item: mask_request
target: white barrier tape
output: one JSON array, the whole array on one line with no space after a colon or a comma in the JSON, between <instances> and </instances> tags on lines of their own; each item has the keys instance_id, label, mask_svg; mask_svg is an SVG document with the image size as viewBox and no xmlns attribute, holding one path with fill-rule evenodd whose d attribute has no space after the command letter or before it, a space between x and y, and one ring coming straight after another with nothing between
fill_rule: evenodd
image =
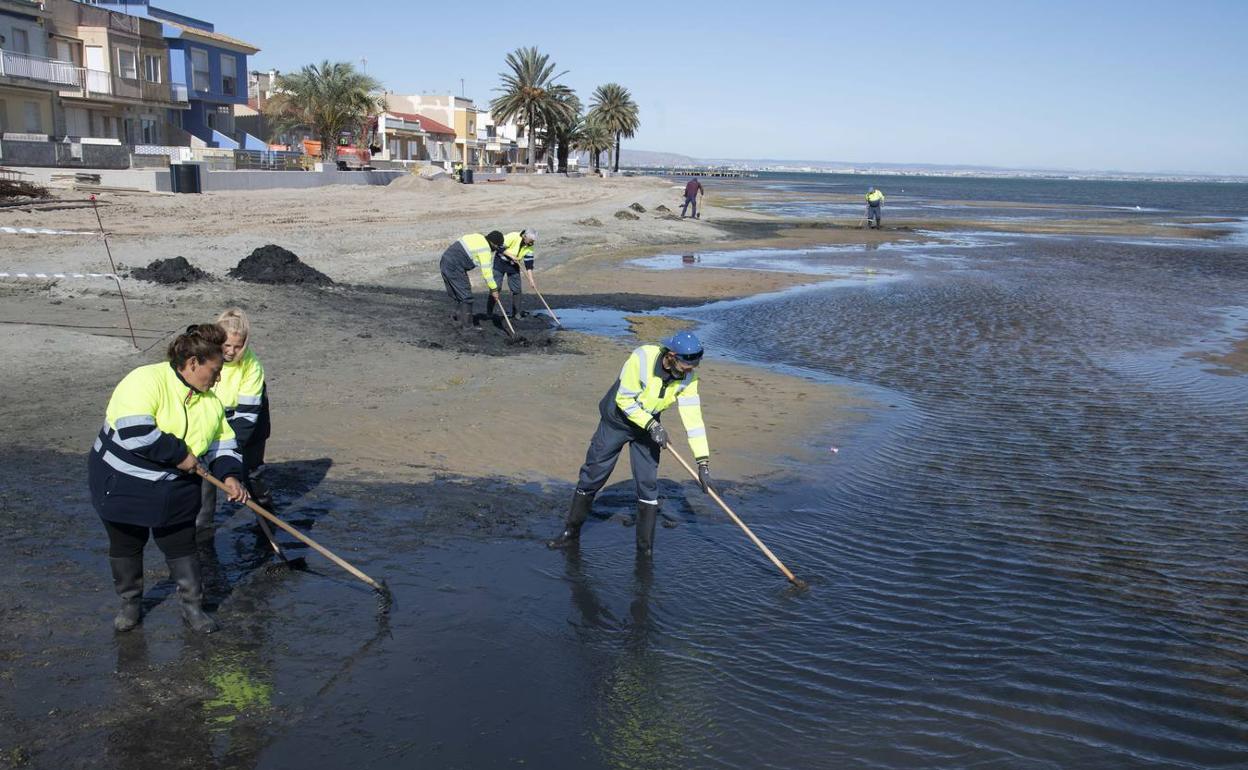
<instances>
[{"instance_id":1,"label":"white barrier tape","mask_svg":"<svg viewBox=\"0 0 1248 770\"><path fill-rule=\"evenodd\" d=\"M14 273L4 272L0 272L0 278L54 279L77 278L103 278L117 280L118 278L115 274L95 273L30 273L20 272Z\"/></svg>"},{"instance_id":2,"label":"white barrier tape","mask_svg":"<svg viewBox=\"0 0 1248 770\"><path fill-rule=\"evenodd\" d=\"M68 231L56 230L45 228L39 228L0 226L0 232L10 234L33 234L56 235L99 235L98 231Z\"/></svg>"}]
</instances>

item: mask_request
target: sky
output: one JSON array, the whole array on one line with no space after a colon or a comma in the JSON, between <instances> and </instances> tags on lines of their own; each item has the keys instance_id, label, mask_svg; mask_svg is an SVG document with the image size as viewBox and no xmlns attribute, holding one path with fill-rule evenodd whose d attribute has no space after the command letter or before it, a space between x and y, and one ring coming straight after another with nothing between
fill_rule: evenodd
<instances>
[{"instance_id":1,"label":"sky","mask_svg":"<svg viewBox=\"0 0 1248 770\"><path fill-rule=\"evenodd\" d=\"M213 21L219 31L259 46L250 68L289 70L323 59L352 61L397 93L462 92L484 107L495 95L507 51L534 45L553 59L585 103L599 84L615 81L629 88L640 108L641 130L624 147L704 158L779 159L1248 175L1248 0L968 2L725 0L606 3L426 2L374 0L356 5L326 0L213 0L157 0L157 6Z\"/></svg>"}]
</instances>

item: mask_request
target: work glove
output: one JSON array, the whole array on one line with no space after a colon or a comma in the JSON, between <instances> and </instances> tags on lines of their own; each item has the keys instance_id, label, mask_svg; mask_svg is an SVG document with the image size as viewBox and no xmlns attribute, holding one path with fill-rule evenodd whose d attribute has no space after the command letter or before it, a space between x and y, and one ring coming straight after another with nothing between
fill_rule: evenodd
<instances>
[{"instance_id":1,"label":"work glove","mask_svg":"<svg viewBox=\"0 0 1248 770\"><path fill-rule=\"evenodd\" d=\"M703 491L709 493L710 489L711 474L709 468L709 458L702 458L697 460L698 468L698 480Z\"/></svg>"},{"instance_id":2,"label":"work glove","mask_svg":"<svg viewBox=\"0 0 1248 770\"><path fill-rule=\"evenodd\" d=\"M669 439L667 432L658 420L652 420L648 424L646 428L649 433L652 440L661 447L666 446Z\"/></svg>"}]
</instances>

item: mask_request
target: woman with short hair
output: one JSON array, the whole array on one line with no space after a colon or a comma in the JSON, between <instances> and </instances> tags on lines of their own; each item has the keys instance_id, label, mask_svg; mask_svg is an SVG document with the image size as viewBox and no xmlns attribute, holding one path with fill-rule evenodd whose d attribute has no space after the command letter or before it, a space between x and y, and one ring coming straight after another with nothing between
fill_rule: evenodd
<instances>
[{"instance_id":1,"label":"woman with short hair","mask_svg":"<svg viewBox=\"0 0 1248 770\"><path fill-rule=\"evenodd\" d=\"M201 570L195 547L194 526L204 482L195 470L201 462L226 484L229 499L243 504L250 498L240 479L244 467L221 403L212 390L223 365L222 345L227 335L214 324L191 325L169 345L166 361L133 369L114 389L107 408L106 419L89 455L88 472L92 502L108 533L110 562L116 592L123 602L113 624L117 631L129 631L140 623L143 588L143 548L151 536L166 557L172 579L177 584L184 621L196 632L210 633L220 628L214 619L203 611Z\"/></svg>"},{"instance_id":2,"label":"woman with short hair","mask_svg":"<svg viewBox=\"0 0 1248 770\"><path fill-rule=\"evenodd\" d=\"M263 508L271 509L272 505L264 486L254 475L264 463L265 446L270 433L269 411L265 370L250 344L251 330L248 315L240 308L235 307L222 311L215 323L227 335L222 347L224 362L219 380L213 388L225 411L226 417L234 434L245 467L241 478L252 496ZM211 538L213 531L213 519L217 505L216 488L206 483L199 513L196 519L197 538Z\"/></svg>"}]
</instances>

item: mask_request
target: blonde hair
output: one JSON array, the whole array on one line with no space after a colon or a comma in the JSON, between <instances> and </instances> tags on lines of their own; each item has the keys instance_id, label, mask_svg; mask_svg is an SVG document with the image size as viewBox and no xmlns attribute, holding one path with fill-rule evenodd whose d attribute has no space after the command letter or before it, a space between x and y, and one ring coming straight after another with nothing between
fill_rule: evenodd
<instances>
[{"instance_id":1,"label":"blonde hair","mask_svg":"<svg viewBox=\"0 0 1248 770\"><path fill-rule=\"evenodd\" d=\"M240 308L235 307L224 310L216 319L216 324L226 333L238 334L244 338L244 348L250 337L250 327L249 320L245 312Z\"/></svg>"}]
</instances>

